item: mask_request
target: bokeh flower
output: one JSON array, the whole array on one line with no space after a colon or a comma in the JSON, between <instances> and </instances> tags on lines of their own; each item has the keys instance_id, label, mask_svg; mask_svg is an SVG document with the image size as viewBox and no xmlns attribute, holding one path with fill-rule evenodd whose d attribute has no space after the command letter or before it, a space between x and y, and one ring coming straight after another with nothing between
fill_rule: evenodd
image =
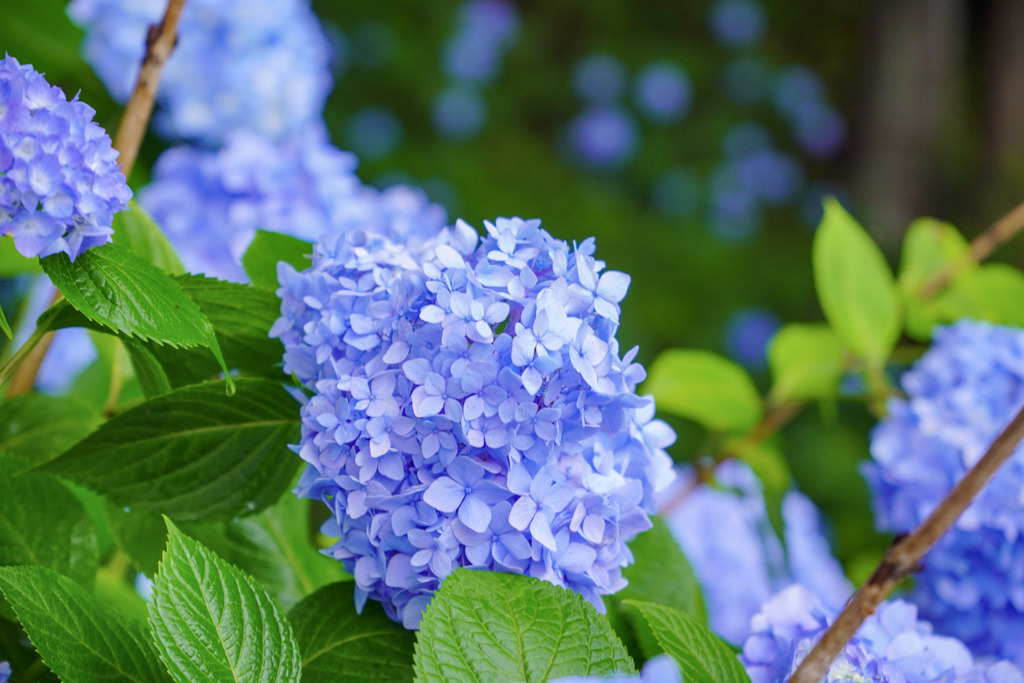
<instances>
[{"instance_id":1,"label":"bokeh flower","mask_svg":"<svg viewBox=\"0 0 1024 683\"><path fill-rule=\"evenodd\" d=\"M900 380L907 398L891 399L888 405L889 416L874 430L871 442L872 459L863 470L872 493L878 528L898 533L914 529L938 504L949 490L982 455L1024 402L1024 330L965 320L935 331L931 348ZM926 556L911 598L940 632L958 636L976 652L1003 656L1024 667L1024 544L1024 449L1019 447L948 532Z\"/></svg>"},{"instance_id":2,"label":"bokeh flower","mask_svg":"<svg viewBox=\"0 0 1024 683\"><path fill-rule=\"evenodd\" d=\"M185 146L172 148L160 156L154 168L152 183L141 191L139 201L164 230L190 271L235 281L245 280L240 259L258 228L287 234L312 241L325 232L339 233L357 226L385 233L393 240L417 242L437 234L448 220L444 208L429 202L421 191L399 186L382 191L363 185L355 174L356 157L329 144L325 130L318 126L280 141L273 141L245 132L233 135L225 146L216 152Z\"/></svg>"},{"instance_id":3,"label":"bokeh flower","mask_svg":"<svg viewBox=\"0 0 1024 683\"><path fill-rule=\"evenodd\" d=\"M280 263L282 315L271 331L285 346L285 365L313 394L302 410L302 441L296 450L309 464L297 490L300 495L321 500L334 512L323 531L339 539L329 552L354 574L359 605L369 597L381 601L388 614L413 629L441 580L455 567L466 566L525 574L576 590L603 610L601 597L626 585L620 571L633 560L626 543L649 526L656 491L672 481L671 461L663 449L675 439L670 427L655 418L653 400L634 393L645 372L634 360L636 348L621 356L615 334L629 279L595 259L593 238L571 248L542 230L539 221L514 218L486 222L486 238L462 221L419 244L360 229L324 237L317 243L313 267L301 273Z\"/></svg>"},{"instance_id":4,"label":"bokeh flower","mask_svg":"<svg viewBox=\"0 0 1024 683\"><path fill-rule=\"evenodd\" d=\"M294 133L319 120L331 84L328 41L308 0L249 0L245 2L223 2L219 0L190 0L185 3L179 26L179 39L163 70L157 99L161 106L155 120L158 130L170 136L217 146L238 130L275 138ZM82 52L116 100L126 102L133 89L145 51L149 27L160 22L166 6L165 0L73 0L68 7L68 15L86 31Z\"/></svg>"},{"instance_id":5,"label":"bokeh flower","mask_svg":"<svg viewBox=\"0 0 1024 683\"><path fill-rule=\"evenodd\" d=\"M969 649L957 638L935 635L930 623L918 619L916 606L901 599L884 603L870 616L830 666L823 680L827 683L853 682L868 683L966 683L974 681L993 683L1022 683L1024 676L1011 662L975 661ZM740 659L753 683L782 683L790 677L828 627L835 615L835 611L824 608L811 592L797 584L773 596L751 620L750 633L743 644Z\"/></svg>"},{"instance_id":6,"label":"bokeh flower","mask_svg":"<svg viewBox=\"0 0 1024 683\"><path fill-rule=\"evenodd\" d=\"M92 120L95 111L75 97L69 102L60 88L48 84L43 76L28 65L22 65L13 57L8 56L0 62L0 233L12 236L19 252L26 257L46 256L63 251L73 260L88 248L109 242L112 231L111 224L115 213L126 208L131 192L116 162L118 155L105 131Z\"/></svg>"},{"instance_id":7,"label":"bokeh flower","mask_svg":"<svg viewBox=\"0 0 1024 683\"><path fill-rule=\"evenodd\" d=\"M683 469L675 485L660 496L666 520L692 567L703 589L710 626L719 635L732 643L740 643L748 632L750 619L773 594L787 586L800 583L831 609L839 609L853 591L839 564L832 555L817 510L811 501L797 491L790 491L784 497L781 509L785 547L773 528L767 512L762 485L749 466L737 460L726 460L715 469L714 483L697 483L692 468ZM686 495L680 504L679 495Z\"/></svg>"}]
</instances>

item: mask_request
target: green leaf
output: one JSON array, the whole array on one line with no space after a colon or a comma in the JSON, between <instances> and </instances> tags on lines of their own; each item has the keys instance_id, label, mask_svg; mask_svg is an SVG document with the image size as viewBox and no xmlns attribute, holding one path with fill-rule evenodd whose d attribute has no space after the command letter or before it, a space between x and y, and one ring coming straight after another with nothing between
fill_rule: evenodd
<instances>
[{"instance_id":1,"label":"green leaf","mask_svg":"<svg viewBox=\"0 0 1024 683\"><path fill-rule=\"evenodd\" d=\"M755 426L762 416L761 400L751 378L740 366L714 353L698 350L670 349L662 353L655 359L643 388L644 392L653 395L660 410L691 419L711 430L742 433Z\"/></svg>"},{"instance_id":2,"label":"green leaf","mask_svg":"<svg viewBox=\"0 0 1024 683\"><path fill-rule=\"evenodd\" d=\"M309 518L310 500L287 493L271 507L256 515L228 521L217 525L218 539L207 544L225 559L253 576L277 601L284 609L289 609L300 600L324 585L344 580L347 576L339 562L319 552L311 541Z\"/></svg>"},{"instance_id":3,"label":"green leaf","mask_svg":"<svg viewBox=\"0 0 1024 683\"><path fill-rule=\"evenodd\" d=\"M983 265L960 274L943 293L936 297L931 311L936 315L936 322L952 322L966 317L1010 326L1024 326L1024 273L1014 267L1004 264L995 263Z\"/></svg>"},{"instance_id":4,"label":"green leaf","mask_svg":"<svg viewBox=\"0 0 1024 683\"><path fill-rule=\"evenodd\" d=\"M287 262L300 271L307 269L311 264L312 244L288 235L262 230L258 230L254 239L243 256L243 266L253 285L274 291L279 287L277 276L277 263L281 261Z\"/></svg>"},{"instance_id":5,"label":"green leaf","mask_svg":"<svg viewBox=\"0 0 1024 683\"><path fill-rule=\"evenodd\" d=\"M108 503L106 507L106 512L110 529L118 548L126 554L137 569L149 577L155 577L159 563L166 545L166 526L161 516L132 510L126 511L123 507Z\"/></svg>"},{"instance_id":6,"label":"green leaf","mask_svg":"<svg viewBox=\"0 0 1024 683\"><path fill-rule=\"evenodd\" d=\"M77 584L51 570L40 567L0 567L0 587L47 666L65 681L106 683L121 682L151 683L170 680L150 640L150 634L144 623L129 619L90 594Z\"/></svg>"},{"instance_id":7,"label":"green leaf","mask_svg":"<svg viewBox=\"0 0 1024 683\"><path fill-rule=\"evenodd\" d=\"M152 398L170 392L173 388L164 366L154 353L158 347L146 344L134 338L121 338L131 360L133 370L146 398ZM181 349L180 353L189 353Z\"/></svg>"},{"instance_id":8,"label":"green leaf","mask_svg":"<svg viewBox=\"0 0 1024 683\"><path fill-rule=\"evenodd\" d=\"M0 307L0 328L7 337L8 339L13 340L13 334L5 314Z\"/></svg>"},{"instance_id":9,"label":"green leaf","mask_svg":"<svg viewBox=\"0 0 1024 683\"><path fill-rule=\"evenodd\" d=\"M339 673L344 672L346 681L370 683L412 681L415 635L386 616L379 604L372 600L367 603L361 615L356 613L353 582L333 583L321 588L294 607L289 615L302 656L302 680L306 683L332 683L339 680Z\"/></svg>"},{"instance_id":10,"label":"green leaf","mask_svg":"<svg viewBox=\"0 0 1024 683\"><path fill-rule=\"evenodd\" d=\"M655 603L678 609L701 621L705 620L705 614L701 589L693 570L664 520L658 515L652 518L653 527L636 537L628 546L636 559L634 563L623 570L623 575L630 583L615 596L620 600L631 600Z\"/></svg>"},{"instance_id":11,"label":"green leaf","mask_svg":"<svg viewBox=\"0 0 1024 683\"><path fill-rule=\"evenodd\" d=\"M933 309L934 300L925 300L921 295L921 288L932 278L944 270L964 262L970 253L970 246L966 239L950 224L928 218L922 218L913 222L908 229L903 243L898 283L905 305L907 334L915 339L924 340L930 339L932 327L939 321ZM964 270L970 270L976 266L969 266Z\"/></svg>"},{"instance_id":12,"label":"green leaf","mask_svg":"<svg viewBox=\"0 0 1024 683\"><path fill-rule=\"evenodd\" d=\"M615 673L635 673L632 660L606 620L579 594L532 577L459 568L444 581L423 615L417 640L414 661L417 681L429 683L450 681L492 683L515 681L534 683L571 675L609 676Z\"/></svg>"},{"instance_id":13,"label":"green leaf","mask_svg":"<svg viewBox=\"0 0 1024 683\"><path fill-rule=\"evenodd\" d=\"M112 239L113 243L146 260L167 273L182 274L186 271L173 247L163 232L150 215L132 200L129 205L129 209L115 214L113 221L114 234Z\"/></svg>"},{"instance_id":14,"label":"green leaf","mask_svg":"<svg viewBox=\"0 0 1024 683\"><path fill-rule=\"evenodd\" d=\"M19 456L37 465L63 452L93 431L102 421L102 417L94 407L73 397L60 397L32 393L9 399L0 406L0 451Z\"/></svg>"},{"instance_id":15,"label":"green leaf","mask_svg":"<svg viewBox=\"0 0 1024 683\"><path fill-rule=\"evenodd\" d=\"M38 259L25 257L18 252L13 240L0 238L0 278L8 278L27 273L37 274L42 272Z\"/></svg>"},{"instance_id":16,"label":"green leaf","mask_svg":"<svg viewBox=\"0 0 1024 683\"><path fill-rule=\"evenodd\" d=\"M773 381L770 399L775 406L789 402L830 398L836 395L844 368L844 351L841 342L832 329L825 325L815 324L788 324L781 328L771 340L768 351L768 359Z\"/></svg>"},{"instance_id":17,"label":"green leaf","mask_svg":"<svg viewBox=\"0 0 1024 683\"><path fill-rule=\"evenodd\" d=\"M112 418L88 437L42 469L63 476L100 493L118 505L140 511L165 513L182 520L216 520L257 512L277 500L288 485L299 462L286 446L299 441L299 411L295 400L276 382L258 379L240 379L234 396L225 398L223 381L190 386L151 399Z\"/></svg>"},{"instance_id":18,"label":"green leaf","mask_svg":"<svg viewBox=\"0 0 1024 683\"><path fill-rule=\"evenodd\" d=\"M853 352L873 365L881 365L886 362L899 337L901 329L900 301L893 277L881 251L866 232L834 198L825 201L824 216L815 236L813 247L813 269L819 300L826 317L836 333Z\"/></svg>"},{"instance_id":19,"label":"green leaf","mask_svg":"<svg viewBox=\"0 0 1024 683\"><path fill-rule=\"evenodd\" d=\"M87 250L72 263L63 252L41 259L44 270L72 306L87 318L118 333L177 347L209 347L222 369L228 371L212 326L200 309L171 277L143 259L118 246L109 244Z\"/></svg>"},{"instance_id":20,"label":"green leaf","mask_svg":"<svg viewBox=\"0 0 1024 683\"><path fill-rule=\"evenodd\" d=\"M692 617L679 610L661 605L636 601L629 601L625 603L639 611L650 627L654 635L665 652L674 658L680 666L685 683L749 683L750 680L730 646L712 633L709 629Z\"/></svg>"},{"instance_id":21,"label":"green leaf","mask_svg":"<svg viewBox=\"0 0 1024 683\"><path fill-rule=\"evenodd\" d=\"M248 285L227 282L195 275L188 275L175 278L189 297L196 303L212 325L229 367L247 374L272 378L283 378L282 365L283 348L279 340L268 337L269 330L280 314L280 301L273 292ZM220 370L209 354L198 350L162 348L150 345L153 353L163 366L172 386L177 387L208 379Z\"/></svg>"},{"instance_id":22,"label":"green leaf","mask_svg":"<svg viewBox=\"0 0 1024 683\"><path fill-rule=\"evenodd\" d=\"M257 582L178 530L168 519L168 545L154 582L153 599L150 608L150 622L161 657L176 682L223 681L281 683L299 680L301 664L299 653L290 624L273 600Z\"/></svg>"},{"instance_id":23,"label":"green leaf","mask_svg":"<svg viewBox=\"0 0 1024 683\"><path fill-rule=\"evenodd\" d=\"M98 564L97 539L93 524L79 500L55 477L35 471L23 471L28 461L9 455L0 455L0 565L36 565L54 570L87 587L92 587Z\"/></svg>"}]
</instances>

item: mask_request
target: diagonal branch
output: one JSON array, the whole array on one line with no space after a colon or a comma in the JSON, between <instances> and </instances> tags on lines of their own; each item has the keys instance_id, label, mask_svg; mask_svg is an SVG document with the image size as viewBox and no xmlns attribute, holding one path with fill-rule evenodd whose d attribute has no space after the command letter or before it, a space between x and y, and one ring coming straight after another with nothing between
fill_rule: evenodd
<instances>
[{"instance_id":1,"label":"diagonal branch","mask_svg":"<svg viewBox=\"0 0 1024 683\"><path fill-rule=\"evenodd\" d=\"M136 159L151 116L163 67L177 43L177 28L185 0L169 0L166 10L161 23L150 27L146 45L146 51L140 70L135 89L127 105L115 138L113 146L119 151L122 170L126 178L130 175Z\"/></svg>"},{"instance_id":2,"label":"diagonal branch","mask_svg":"<svg viewBox=\"0 0 1024 683\"><path fill-rule=\"evenodd\" d=\"M818 683L823 680L829 666L854 635L863 622L902 579L914 572L924 555L952 526L997 470L1014 452L1024 435L1024 406L991 445L985 454L952 489L934 511L911 533L898 540L887 552L883 560L868 580L851 599L844 609L804 660L791 678L789 683Z\"/></svg>"}]
</instances>

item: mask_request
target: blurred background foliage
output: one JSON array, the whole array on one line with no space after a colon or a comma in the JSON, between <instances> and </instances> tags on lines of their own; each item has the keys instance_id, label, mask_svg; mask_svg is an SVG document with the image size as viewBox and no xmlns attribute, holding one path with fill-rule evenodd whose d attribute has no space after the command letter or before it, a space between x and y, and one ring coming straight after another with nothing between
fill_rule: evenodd
<instances>
[{"instance_id":1,"label":"blurred background foliage","mask_svg":"<svg viewBox=\"0 0 1024 683\"><path fill-rule=\"evenodd\" d=\"M597 236L597 256L633 277L619 336L624 348L640 344L640 360L648 365L664 348L693 346L726 354L744 364L766 391L764 345L781 322L821 320L811 273L811 242L823 195L834 194L865 224L893 260L909 220L925 214L953 222L970 238L1021 199L1024 44L1013 36L1024 23L1024 5L1013 0L872 0L692 0L687 2L575 0L476 3L313 0L333 44L335 85L324 115L335 145L358 153L362 180L383 187L400 181L423 187L433 199L477 227L497 216L541 217L552 234L571 241ZM804 412L778 439L794 479L831 517L840 558L856 577L885 544L874 534L859 463L866 457L871 418L860 402L841 402ZM82 33L66 17L62 0L4 1L0 26L0 49L44 72L50 81L94 106L100 124L113 132L121 112L78 52ZM680 438L672 453L681 462L707 454L707 436L694 425L672 419ZM136 190L146 185L148 169L168 143L150 135L130 182ZM491 29L490 40L473 42L481 23ZM1000 256L1011 259L1020 251L1010 246Z\"/></svg>"}]
</instances>

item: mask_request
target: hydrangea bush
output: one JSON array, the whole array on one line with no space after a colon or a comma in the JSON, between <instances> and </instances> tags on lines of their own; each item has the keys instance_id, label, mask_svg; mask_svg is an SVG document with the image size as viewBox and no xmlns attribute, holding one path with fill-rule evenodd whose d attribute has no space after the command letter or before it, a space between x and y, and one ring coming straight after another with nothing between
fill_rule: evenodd
<instances>
[{"instance_id":1,"label":"hydrangea bush","mask_svg":"<svg viewBox=\"0 0 1024 683\"><path fill-rule=\"evenodd\" d=\"M326 502L334 516L324 533L341 538L330 550L356 578L357 605L371 597L382 602L389 614L413 628L435 589L454 567L469 566L525 574L573 588L602 609L601 597L624 586L621 570L632 561L626 542L649 527L655 492L672 481L671 461L663 449L675 439L669 427L653 417L653 401L634 392L645 371L632 361L637 350L621 355L615 335L629 278L595 259L592 239L571 248L542 229L538 220L500 219L486 225L485 239L463 221L414 249L372 231L352 231L319 241L312 268L300 274L286 264L280 266L282 315L271 331L285 345L285 368L315 393L303 408L303 438L297 452L310 464L300 484L299 494Z\"/></svg>"},{"instance_id":2,"label":"hydrangea bush","mask_svg":"<svg viewBox=\"0 0 1024 683\"><path fill-rule=\"evenodd\" d=\"M827 201L811 250L823 322L737 324L729 337L758 337L741 356L754 368L770 335L761 376L707 350L666 349L644 370L620 325L630 277L599 260L585 225L564 225L560 240L534 220L454 221L415 187L374 188L356 176L357 157L332 145L320 111L330 83L325 35L307 2L219 3L189 0L160 92L158 129L190 144L142 151L146 183L136 208L109 139L89 108L10 56L0 62L0 221L3 287L0 327L8 336L0 380L0 680L331 681L348 676L401 681L784 681L795 675L850 594L850 578L866 578L883 548L843 534L870 530L869 513L851 522L821 480L856 498L856 467L823 437L877 420L870 453L853 437L883 533L913 533L1024 404L1023 273L1009 265L986 265L953 227L926 219L910 227L896 275L865 230L836 201ZM924 561L911 590L876 608L827 670L826 681L1023 683L1020 449ZM502 0L464 4L446 53L447 80L481 107L474 125L445 129L465 142L483 127L481 92L522 57L509 48L535 45L533 16ZM86 29L85 51L116 99L124 100L162 2L74 0L68 10ZM728 148L745 160L711 183L728 195L732 172L768 204L794 199L802 173L749 126L729 136ZM810 153L832 153L845 132L813 73L798 67L779 72L772 105L815 135L803 145ZM689 111L689 76L654 54L633 88L639 109L665 127ZM763 40L767 19L754 0L722 0L699 14L729 50L747 50ZM598 111L621 110L627 72L613 58L586 61L576 75L578 94ZM592 120L610 160L632 155L627 116ZM357 132L387 124L393 139L359 139L362 150L392 147L402 123L382 102L363 108ZM823 444L814 467L797 468L790 446L800 440ZM70 370L88 340L96 357L78 378ZM683 169L666 192L694 181ZM367 59L354 29L355 59ZM139 142L118 142L133 159ZM62 296L45 289L40 269Z\"/></svg>"}]
</instances>

